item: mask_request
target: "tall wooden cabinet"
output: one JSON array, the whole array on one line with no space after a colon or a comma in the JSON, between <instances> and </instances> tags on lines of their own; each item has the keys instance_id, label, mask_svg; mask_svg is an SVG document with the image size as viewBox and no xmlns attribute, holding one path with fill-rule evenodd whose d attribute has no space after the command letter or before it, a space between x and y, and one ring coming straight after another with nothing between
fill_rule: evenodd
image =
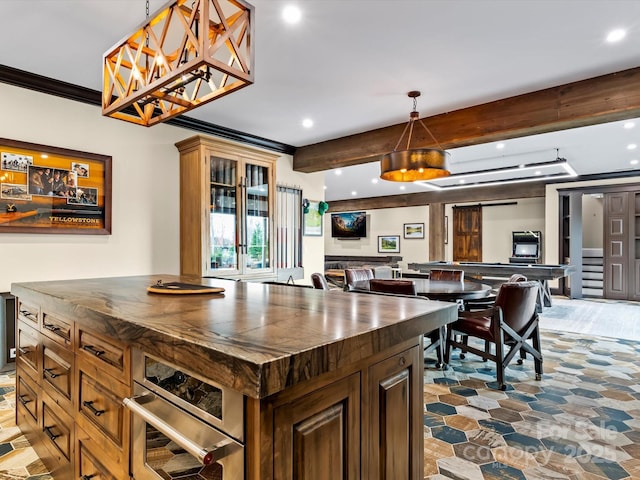
<instances>
[{"instance_id":1,"label":"tall wooden cabinet","mask_svg":"<svg viewBox=\"0 0 640 480\"><path fill-rule=\"evenodd\" d=\"M222 276L238 278L270 277L274 275L274 256L275 166L278 156L264 151L202 136L195 136L175 144L180 153L180 245L181 275Z\"/></svg>"}]
</instances>

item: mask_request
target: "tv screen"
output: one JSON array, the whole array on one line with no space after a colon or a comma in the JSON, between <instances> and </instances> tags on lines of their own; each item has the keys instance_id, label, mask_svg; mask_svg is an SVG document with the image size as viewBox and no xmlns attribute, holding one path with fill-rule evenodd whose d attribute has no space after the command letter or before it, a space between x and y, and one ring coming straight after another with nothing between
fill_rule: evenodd
<instances>
[{"instance_id":1,"label":"tv screen","mask_svg":"<svg viewBox=\"0 0 640 480\"><path fill-rule=\"evenodd\" d=\"M366 212L346 212L342 213L335 213L331 214L331 236L337 238L362 238L366 237Z\"/></svg>"},{"instance_id":2,"label":"tv screen","mask_svg":"<svg viewBox=\"0 0 640 480\"><path fill-rule=\"evenodd\" d=\"M532 257L538 257L538 245L533 243L520 243L515 245L515 253L514 251L515 256Z\"/></svg>"}]
</instances>

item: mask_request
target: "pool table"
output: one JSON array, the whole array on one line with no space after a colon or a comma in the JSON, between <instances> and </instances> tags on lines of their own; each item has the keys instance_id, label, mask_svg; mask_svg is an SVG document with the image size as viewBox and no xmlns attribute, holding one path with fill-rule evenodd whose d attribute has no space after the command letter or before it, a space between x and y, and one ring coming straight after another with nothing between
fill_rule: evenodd
<instances>
[{"instance_id":1,"label":"pool table","mask_svg":"<svg viewBox=\"0 0 640 480\"><path fill-rule=\"evenodd\" d=\"M488 283L486 277L502 278L508 278L514 274L521 274L527 277L528 280L537 280L540 284L540 306L551 306L551 295L547 280L554 280L568 276L576 271L573 265L564 264L556 265L534 264L515 264L472 262L461 262L457 263L436 261L438 262L414 263L409 263L407 268L424 273L428 273L431 269L462 270L465 272L465 278L474 277L480 277L484 283Z\"/></svg>"}]
</instances>

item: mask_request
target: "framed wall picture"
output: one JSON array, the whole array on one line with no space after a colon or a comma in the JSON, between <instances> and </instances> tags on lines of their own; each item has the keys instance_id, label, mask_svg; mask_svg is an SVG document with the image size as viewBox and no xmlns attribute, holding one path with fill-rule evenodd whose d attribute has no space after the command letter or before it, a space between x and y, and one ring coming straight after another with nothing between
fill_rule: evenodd
<instances>
[{"instance_id":1,"label":"framed wall picture","mask_svg":"<svg viewBox=\"0 0 640 480\"><path fill-rule=\"evenodd\" d=\"M424 231L424 223L409 223L404 225L404 239L424 239L425 236Z\"/></svg>"},{"instance_id":2,"label":"framed wall picture","mask_svg":"<svg viewBox=\"0 0 640 480\"><path fill-rule=\"evenodd\" d=\"M319 201L309 201L308 212L304 214L303 219L303 235L308 236L322 236L323 232L323 220L322 215L319 211Z\"/></svg>"},{"instance_id":3,"label":"framed wall picture","mask_svg":"<svg viewBox=\"0 0 640 480\"><path fill-rule=\"evenodd\" d=\"M400 236L378 236L378 253L400 253Z\"/></svg>"},{"instance_id":4,"label":"framed wall picture","mask_svg":"<svg viewBox=\"0 0 640 480\"><path fill-rule=\"evenodd\" d=\"M102 155L0 138L0 233L28 233L111 235L111 157Z\"/></svg>"}]
</instances>

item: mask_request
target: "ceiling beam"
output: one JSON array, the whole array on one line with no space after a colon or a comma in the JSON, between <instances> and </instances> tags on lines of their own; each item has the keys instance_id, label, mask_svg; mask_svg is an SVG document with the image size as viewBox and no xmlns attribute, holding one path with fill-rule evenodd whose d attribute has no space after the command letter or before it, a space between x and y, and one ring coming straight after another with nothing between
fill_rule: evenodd
<instances>
[{"instance_id":1,"label":"ceiling beam","mask_svg":"<svg viewBox=\"0 0 640 480\"><path fill-rule=\"evenodd\" d=\"M448 149L549 132L627 119L640 116L640 66L631 69L550 88L428 117L422 119L444 149ZM393 150L405 127L404 123L297 148L293 158L293 170L309 173L377 161L385 154ZM414 131L412 147L417 148L435 147L433 140L421 128Z\"/></svg>"}]
</instances>

